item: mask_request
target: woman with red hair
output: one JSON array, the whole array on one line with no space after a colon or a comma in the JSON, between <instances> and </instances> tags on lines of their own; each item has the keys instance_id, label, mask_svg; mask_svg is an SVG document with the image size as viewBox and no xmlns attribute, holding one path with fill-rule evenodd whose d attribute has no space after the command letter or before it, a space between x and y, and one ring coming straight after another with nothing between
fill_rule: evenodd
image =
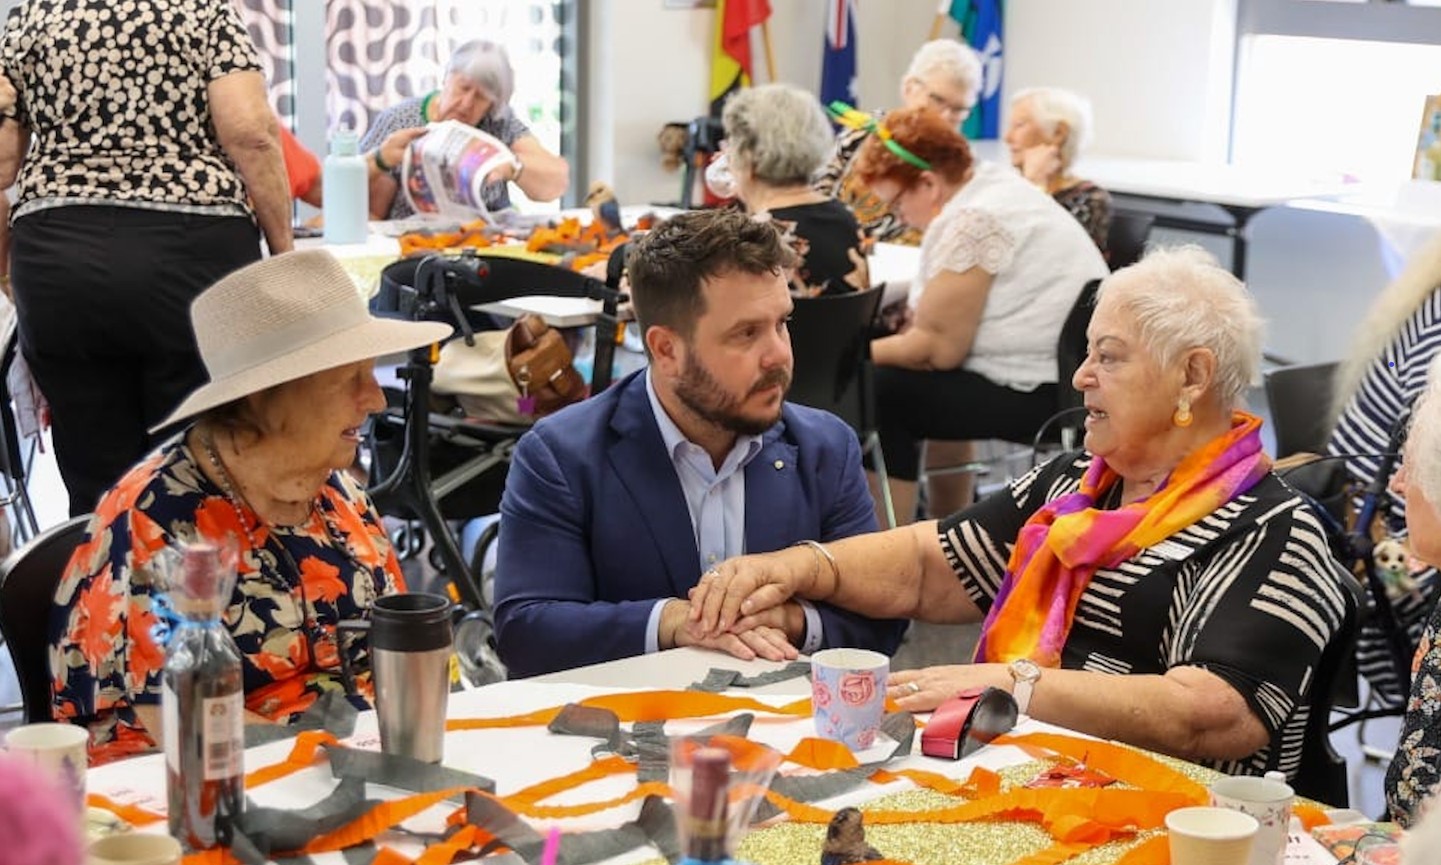
<instances>
[{"instance_id":1,"label":"woman with red hair","mask_svg":"<svg viewBox=\"0 0 1441 865\"><path fill-rule=\"evenodd\" d=\"M873 342L880 435L898 514L912 515L920 442L927 439L968 441L995 438L1027 443L1058 406L1056 347L1062 325L1086 282L1106 276L1107 265L1083 228L1048 195L1008 169L972 158L967 141L946 121L925 109L902 109L885 116L859 154L855 173L904 222L923 231L919 272L910 285L908 323L900 333Z\"/></svg>"}]
</instances>

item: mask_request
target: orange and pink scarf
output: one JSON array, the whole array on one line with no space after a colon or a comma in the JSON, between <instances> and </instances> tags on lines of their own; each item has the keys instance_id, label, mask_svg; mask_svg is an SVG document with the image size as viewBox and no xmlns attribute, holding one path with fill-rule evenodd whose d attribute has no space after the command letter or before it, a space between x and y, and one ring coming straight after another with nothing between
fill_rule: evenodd
<instances>
[{"instance_id":1,"label":"orange and pink scarf","mask_svg":"<svg viewBox=\"0 0 1441 865\"><path fill-rule=\"evenodd\" d=\"M1195 523L1249 489L1270 470L1270 460L1261 448L1258 417L1235 411L1231 429L1187 456L1150 497L1113 510L1098 509L1095 504L1120 478L1100 457L1094 457L1076 492L1059 497L1034 514L1021 529L996 598L985 619L975 656L977 662L1008 662L1024 656L1045 667L1058 667L1079 599L1097 570L1113 567Z\"/></svg>"}]
</instances>

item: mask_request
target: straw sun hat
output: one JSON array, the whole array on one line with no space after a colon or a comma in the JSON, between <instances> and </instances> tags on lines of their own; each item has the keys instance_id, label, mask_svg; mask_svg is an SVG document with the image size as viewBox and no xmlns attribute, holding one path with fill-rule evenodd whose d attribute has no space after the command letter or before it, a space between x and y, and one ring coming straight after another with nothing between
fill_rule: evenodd
<instances>
[{"instance_id":1,"label":"straw sun hat","mask_svg":"<svg viewBox=\"0 0 1441 865\"><path fill-rule=\"evenodd\" d=\"M204 411L304 376L358 361L407 350L443 340L453 332L450 324L382 319L371 316L351 277L331 254L319 249L285 253L253 263L222 278L192 301L190 315L200 353L211 381L188 396L153 432Z\"/></svg>"}]
</instances>

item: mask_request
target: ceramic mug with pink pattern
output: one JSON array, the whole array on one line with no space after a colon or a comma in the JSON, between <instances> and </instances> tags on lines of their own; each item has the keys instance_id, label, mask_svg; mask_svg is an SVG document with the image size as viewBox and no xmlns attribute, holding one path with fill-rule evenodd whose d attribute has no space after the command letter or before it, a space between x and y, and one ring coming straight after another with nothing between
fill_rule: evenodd
<instances>
[{"instance_id":1,"label":"ceramic mug with pink pattern","mask_svg":"<svg viewBox=\"0 0 1441 865\"><path fill-rule=\"evenodd\" d=\"M1251 852L1248 865L1279 865L1285 852L1295 790L1286 783L1284 774L1277 772L1268 772L1265 777L1242 776L1226 777L1210 785L1210 800L1212 805L1239 810L1255 818L1260 825Z\"/></svg>"},{"instance_id":2,"label":"ceramic mug with pink pattern","mask_svg":"<svg viewBox=\"0 0 1441 865\"><path fill-rule=\"evenodd\" d=\"M889 658L883 654L863 649L837 648L817 652L812 657L812 693L813 713L817 736L841 742L853 751L869 749L874 744L883 714L889 670Z\"/></svg>"}]
</instances>

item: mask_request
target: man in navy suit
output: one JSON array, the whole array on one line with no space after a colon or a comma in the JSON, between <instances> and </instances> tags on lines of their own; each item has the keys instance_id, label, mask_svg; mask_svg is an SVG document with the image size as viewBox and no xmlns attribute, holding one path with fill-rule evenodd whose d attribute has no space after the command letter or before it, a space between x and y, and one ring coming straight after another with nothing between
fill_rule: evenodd
<instances>
[{"instance_id":1,"label":"man in navy suit","mask_svg":"<svg viewBox=\"0 0 1441 865\"><path fill-rule=\"evenodd\" d=\"M828 541L876 530L874 507L865 482L856 435L845 423L827 413L784 402L793 364L787 322L793 307L785 274L797 258L772 225L734 212L704 211L676 215L634 243L628 263L630 286L651 364L600 394L541 421L516 445L502 502L495 589L498 648L513 675L528 676L680 646L699 645L743 658L787 659L825 647L856 646L894 653L904 631L904 621L874 620L822 604L790 603L750 629L700 640L688 624L688 593L708 568L731 556L777 550L808 540ZM830 566L819 548L800 545L793 555L812 557L817 568Z\"/></svg>"}]
</instances>

